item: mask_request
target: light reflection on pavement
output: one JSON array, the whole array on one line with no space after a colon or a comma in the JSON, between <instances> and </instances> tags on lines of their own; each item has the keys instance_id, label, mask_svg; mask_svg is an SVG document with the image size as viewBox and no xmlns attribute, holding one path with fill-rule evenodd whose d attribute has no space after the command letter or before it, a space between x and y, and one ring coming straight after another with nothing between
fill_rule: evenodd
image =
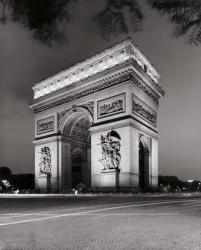
<instances>
[{"instance_id":1,"label":"light reflection on pavement","mask_svg":"<svg viewBox=\"0 0 201 250\"><path fill-rule=\"evenodd\" d=\"M76 197L72 196L32 197L9 199L4 198L0 200L0 249L57 249L82 250L80 249L94 250L99 249L116 250L120 249L153 250L174 249L178 250L193 249L191 250L201 249L201 197L186 197L148 196L144 197L128 195L101 195L99 196L82 196Z\"/></svg>"}]
</instances>

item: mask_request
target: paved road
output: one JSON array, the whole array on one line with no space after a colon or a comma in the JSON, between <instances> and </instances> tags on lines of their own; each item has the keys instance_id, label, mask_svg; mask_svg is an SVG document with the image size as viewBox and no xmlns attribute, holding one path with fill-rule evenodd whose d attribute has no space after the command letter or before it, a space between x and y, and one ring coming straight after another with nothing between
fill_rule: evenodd
<instances>
[{"instance_id":1,"label":"paved road","mask_svg":"<svg viewBox=\"0 0 201 250\"><path fill-rule=\"evenodd\" d=\"M121 249L130 250L178 250L201 250L201 196L189 197L146 196L120 195L94 195L92 196L80 196L25 198L0 198L0 249L11 250L27 249L39 250L53 249L84 250L117 250Z\"/></svg>"}]
</instances>

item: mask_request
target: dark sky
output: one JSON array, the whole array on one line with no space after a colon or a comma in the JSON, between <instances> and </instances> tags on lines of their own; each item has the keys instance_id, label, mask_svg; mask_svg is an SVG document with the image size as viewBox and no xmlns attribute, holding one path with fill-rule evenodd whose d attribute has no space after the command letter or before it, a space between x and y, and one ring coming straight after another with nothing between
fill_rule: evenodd
<instances>
[{"instance_id":1,"label":"dark sky","mask_svg":"<svg viewBox=\"0 0 201 250\"><path fill-rule=\"evenodd\" d=\"M95 24L90 21L97 2L90 0L88 6L82 4L79 9L79 18L71 23L66 30L68 41L61 46L56 44L50 47L37 41L32 38L32 33L24 28L18 23L9 23L0 27L0 142L0 166L4 165L12 169L13 173L29 173L34 171L33 124L32 112L29 108L29 104L32 99L32 86L39 81L58 72L67 67L92 55L125 38L125 36L114 37L108 42L102 39ZM201 45L193 47L187 44L185 38L177 39L172 37L173 27L166 18L160 17L158 13L144 6L146 18L143 25L143 31L139 33L129 33L144 54L158 70L161 76L160 82L166 93L165 98L160 101L159 124L160 133L159 156L159 172L163 175L176 175L182 179L201 178L201 134L200 130L201 120L201 115L200 111L201 103Z\"/></svg>"}]
</instances>

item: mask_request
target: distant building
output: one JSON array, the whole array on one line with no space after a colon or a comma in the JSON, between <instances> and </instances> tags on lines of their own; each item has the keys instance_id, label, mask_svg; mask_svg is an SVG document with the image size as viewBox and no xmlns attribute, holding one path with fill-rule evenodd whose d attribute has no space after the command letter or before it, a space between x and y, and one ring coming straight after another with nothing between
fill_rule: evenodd
<instances>
[{"instance_id":1,"label":"distant building","mask_svg":"<svg viewBox=\"0 0 201 250\"><path fill-rule=\"evenodd\" d=\"M131 40L128 39L92 57L37 84L33 87L34 99L31 107L34 111L35 127L35 187L44 190L55 190L59 191L74 187L80 183L99 190L137 190L158 186L158 139L157 116L160 98L165 94L158 82L159 74Z\"/></svg>"}]
</instances>

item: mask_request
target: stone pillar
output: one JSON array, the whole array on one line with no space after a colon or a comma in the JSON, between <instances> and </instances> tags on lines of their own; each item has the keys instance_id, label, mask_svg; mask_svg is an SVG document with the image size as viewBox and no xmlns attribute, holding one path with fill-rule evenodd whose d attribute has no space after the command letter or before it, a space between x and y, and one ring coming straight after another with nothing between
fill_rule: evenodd
<instances>
[{"instance_id":1,"label":"stone pillar","mask_svg":"<svg viewBox=\"0 0 201 250\"><path fill-rule=\"evenodd\" d=\"M131 157L130 164L130 180L131 190L134 191L138 190L139 188L139 132L136 128L132 127L130 127L130 153Z\"/></svg>"},{"instance_id":2,"label":"stone pillar","mask_svg":"<svg viewBox=\"0 0 201 250\"><path fill-rule=\"evenodd\" d=\"M81 180L83 181L81 181L84 185L89 186L87 185L88 175L87 177L88 173L87 169L88 171L87 166L87 161L86 160L88 159L85 159L84 162L81 163L81 171L82 175Z\"/></svg>"},{"instance_id":3,"label":"stone pillar","mask_svg":"<svg viewBox=\"0 0 201 250\"><path fill-rule=\"evenodd\" d=\"M121 138L120 141L120 153L121 157L119 166L120 172L118 173L118 177L119 187L120 191L127 191L132 190L138 188L138 184L139 178L138 174L139 170L138 163L138 134L137 130L128 125L120 127L120 124L118 123L118 127L112 126L112 129L105 127L104 131L102 127L90 129L92 133L91 136L91 148L92 150L91 155L92 167L91 165L92 175L92 186L101 190L110 190L112 191L116 189L116 171L111 169L107 170L104 170L104 166L101 160L103 156L102 148L101 143L101 136L105 137L113 130L118 133Z\"/></svg>"},{"instance_id":4,"label":"stone pillar","mask_svg":"<svg viewBox=\"0 0 201 250\"><path fill-rule=\"evenodd\" d=\"M145 188L149 188L151 185L150 178L151 174L150 169L150 164L149 166L150 162L150 154L149 152L145 152L144 155L144 178Z\"/></svg>"},{"instance_id":5,"label":"stone pillar","mask_svg":"<svg viewBox=\"0 0 201 250\"><path fill-rule=\"evenodd\" d=\"M66 140L68 139L64 138L61 138L60 143L60 154L59 158L60 162L60 173L59 171L60 179L60 191L64 191L68 190L72 188L72 171L71 152L71 143Z\"/></svg>"},{"instance_id":6,"label":"stone pillar","mask_svg":"<svg viewBox=\"0 0 201 250\"><path fill-rule=\"evenodd\" d=\"M87 186L90 187L91 187L91 147L89 146L87 146Z\"/></svg>"},{"instance_id":7,"label":"stone pillar","mask_svg":"<svg viewBox=\"0 0 201 250\"><path fill-rule=\"evenodd\" d=\"M152 182L151 180L152 186L153 188L157 188L158 186L158 140L154 138L152 138L152 147L151 156L152 154L151 163L152 167L151 170L152 170L150 174L151 174Z\"/></svg>"},{"instance_id":8,"label":"stone pillar","mask_svg":"<svg viewBox=\"0 0 201 250\"><path fill-rule=\"evenodd\" d=\"M152 153L150 150L149 157L149 187L152 188Z\"/></svg>"}]
</instances>

